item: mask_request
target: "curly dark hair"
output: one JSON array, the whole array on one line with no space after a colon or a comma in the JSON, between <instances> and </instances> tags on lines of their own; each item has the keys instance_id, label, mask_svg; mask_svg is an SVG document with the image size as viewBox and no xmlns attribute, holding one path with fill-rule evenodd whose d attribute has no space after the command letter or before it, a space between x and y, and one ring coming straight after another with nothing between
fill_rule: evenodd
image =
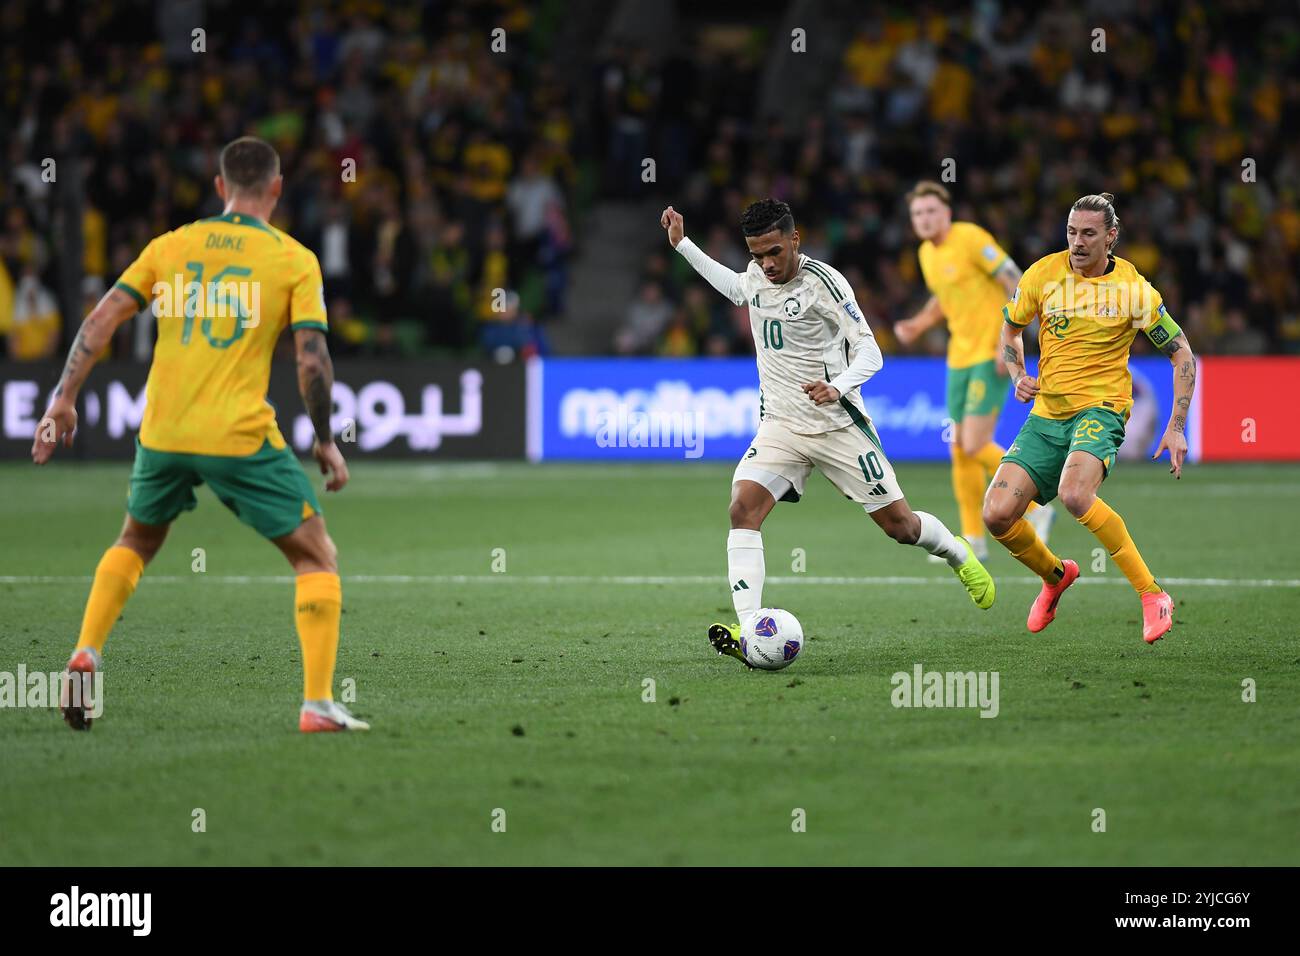
<instances>
[{"instance_id":1,"label":"curly dark hair","mask_svg":"<svg viewBox=\"0 0 1300 956\"><path fill-rule=\"evenodd\" d=\"M743 212L740 222L743 234L747 236L762 235L774 229L778 230L787 237L794 229L794 217L788 204L783 201L767 198L752 203Z\"/></svg>"}]
</instances>

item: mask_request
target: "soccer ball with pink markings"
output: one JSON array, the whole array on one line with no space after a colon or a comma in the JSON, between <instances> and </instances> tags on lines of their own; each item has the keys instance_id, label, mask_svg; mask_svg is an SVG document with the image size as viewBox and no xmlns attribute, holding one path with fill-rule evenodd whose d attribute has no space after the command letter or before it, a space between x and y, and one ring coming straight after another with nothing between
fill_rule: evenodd
<instances>
[{"instance_id":1,"label":"soccer ball with pink markings","mask_svg":"<svg viewBox=\"0 0 1300 956\"><path fill-rule=\"evenodd\" d=\"M784 609L767 608L759 610L752 623L741 629L741 649L747 661L756 668L767 670L780 670L790 665L798 656L804 642L802 627L794 615Z\"/></svg>"}]
</instances>

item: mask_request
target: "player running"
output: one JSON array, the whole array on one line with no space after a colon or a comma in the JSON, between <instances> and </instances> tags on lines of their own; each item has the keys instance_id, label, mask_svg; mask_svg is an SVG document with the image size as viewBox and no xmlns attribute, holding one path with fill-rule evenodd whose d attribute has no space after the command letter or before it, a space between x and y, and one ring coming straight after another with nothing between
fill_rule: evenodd
<instances>
[{"instance_id":1,"label":"player running","mask_svg":"<svg viewBox=\"0 0 1300 956\"><path fill-rule=\"evenodd\" d=\"M987 560L988 551L981 514L984 493L1005 452L993 439L997 420L1011 387L998 347L1001 307L1013 293L1022 272L987 230L971 222L953 222L950 193L942 184L922 180L906 195L912 227L922 242L918 250L919 265L931 296L919 313L894 325L897 340L907 346L946 318L950 335L947 350L947 412L955 427L950 447L953 488L959 511L961 532L981 560ZM1055 511L1031 504L1027 517L1042 540L1046 543Z\"/></svg>"},{"instance_id":2,"label":"player running","mask_svg":"<svg viewBox=\"0 0 1300 956\"><path fill-rule=\"evenodd\" d=\"M713 260L684 235L683 217L670 206L660 215L670 243L713 287L737 305L748 305L760 381L760 428L733 476L728 543L729 583L738 620L736 625L713 624L708 631L711 644L720 653L745 661L739 646L740 629L751 624L761 605L765 572L761 525L778 500L798 501L814 466L840 491L863 508L888 536L901 543L916 545L946 560L980 609L993 606L995 584L971 548L932 515L909 508L862 402L858 388L883 366L882 355L844 277L832 267L799 252L800 238L789 206L767 198L747 207L740 222L752 260L745 272L737 273Z\"/></svg>"},{"instance_id":3,"label":"player running","mask_svg":"<svg viewBox=\"0 0 1300 956\"><path fill-rule=\"evenodd\" d=\"M287 323L294 336L300 392L316 434L313 452L330 492L342 489L350 476L330 429L333 370L327 347L322 278L316 255L268 222L282 190L279 156L266 142L246 136L223 148L215 188L226 205L223 215L188 224L154 239L85 319L73 343L53 401L38 426L31 455L38 466L49 461L59 440L70 447L78 419L74 402L96 359L120 325L154 300L157 336L122 531L97 565L77 645L67 666L61 703L64 718L74 730L90 729L90 702L69 692L74 674L86 688L85 676L99 670L105 640L149 562L162 546L172 521L197 504L193 488L206 482L223 504L282 551L294 569L296 626L303 652L304 696L298 727L305 732L369 729L331 698L339 634L341 591L334 547L312 486L277 428L273 407L265 400L274 346Z\"/></svg>"},{"instance_id":4,"label":"player running","mask_svg":"<svg viewBox=\"0 0 1300 956\"><path fill-rule=\"evenodd\" d=\"M1097 537L1141 597L1144 639L1150 645L1172 627L1173 600L1156 582L1121 519L1096 493L1115 463L1132 403L1132 383L1128 365L1130 348L1139 328L1172 361L1174 369L1174 408L1153 459L1169 449L1172 474L1179 478L1187 451L1184 429L1195 386L1196 361L1184 334L1166 310L1160 295L1130 262L1111 254L1120 229L1111 193L1082 196L1073 205L1067 221L1068 249L1041 258L1025 272L1010 304L1003 309L1002 349L1019 401L1035 400L1031 413L1004 458L986 498L983 515L989 530L1013 555L1045 581L1028 614L1028 630L1038 633L1053 621L1061 595L1080 575L1076 562L1053 555L1022 516L1031 498L1044 503L1059 495L1066 509ZM1037 378L1026 373L1021 329L1039 317L1040 364Z\"/></svg>"}]
</instances>

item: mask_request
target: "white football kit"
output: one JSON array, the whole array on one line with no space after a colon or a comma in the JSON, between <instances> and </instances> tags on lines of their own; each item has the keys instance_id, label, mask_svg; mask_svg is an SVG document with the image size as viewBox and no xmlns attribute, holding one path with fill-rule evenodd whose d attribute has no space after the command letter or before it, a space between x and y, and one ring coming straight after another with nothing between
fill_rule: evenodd
<instances>
[{"instance_id":1,"label":"white football kit","mask_svg":"<svg viewBox=\"0 0 1300 956\"><path fill-rule=\"evenodd\" d=\"M872 512L904 497L864 405L858 388L883 366L883 356L844 276L829 265L801 254L795 276L781 286L769 281L756 261L739 274L710 258L685 236L675 247L712 286L737 305L748 305L760 382L760 428L734 473L733 482L750 479L766 487L778 500L799 501L812 468L816 467L847 497ZM839 390L839 401L817 406L800 386L824 380Z\"/></svg>"}]
</instances>

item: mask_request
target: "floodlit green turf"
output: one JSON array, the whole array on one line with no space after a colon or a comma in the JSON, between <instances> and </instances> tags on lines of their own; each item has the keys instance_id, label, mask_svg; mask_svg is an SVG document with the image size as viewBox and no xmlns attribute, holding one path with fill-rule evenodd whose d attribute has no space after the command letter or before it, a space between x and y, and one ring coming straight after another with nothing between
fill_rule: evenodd
<instances>
[{"instance_id":1,"label":"floodlit green turf","mask_svg":"<svg viewBox=\"0 0 1300 956\"><path fill-rule=\"evenodd\" d=\"M1296 642L1300 587L1168 585L1179 605L1173 635L1152 649L1141 642L1139 602L1114 569L1091 571L1093 538L1064 515L1052 542L1085 571L1048 633L1028 635L1024 615L1036 588L997 546L988 566L1000 580L997 606L980 613L947 570L884 538L861 512L816 477L803 504L780 506L765 530L769 602L796 612L812 641L791 669L757 674L710 653L703 633L712 620L732 620L724 557L729 466L415 466L356 463L351 487L324 502L344 568L345 614L338 678L356 680L356 712L374 721L370 735L298 735L295 722L301 682L287 565L203 490L198 511L180 519L107 646L106 712L90 734L70 733L52 710L0 709L0 864L1300 864L1300 652ZM60 669L77 631L90 573L119 526L128 466L58 463L42 472L15 462L0 466L0 575L23 579L0 585L0 671ZM1294 579L1300 576L1300 467L1194 467L1177 483L1160 466L1125 463L1105 489L1160 578ZM889 678L920 663L926 670L999 672L1000 715L986 720L970 709L894 709ZM946 467L900 465L911 502L956 524ZM808 584L809 576L932 577L933 584ZM348 579L356 575L471 576L461 584ZM1242 702L1242 679L1257 682L1258 702ZM794 548L806 551L806 574L791 573ZM192 572L193 548L205 549L206 573ZM1092 832L1094 807L1106 811L1106 833ZM791 832L795 808L806 811L806 833ZM194 809L206 812L206 833L192 832ZM644 679L655 681L656 703L642 702ZM492 831L494 809L505 810L506 832ZM504 549L505 574L492 573L496 548ZM603 579L652 575L655 584Z\"/></svg>"}]
</instances>

